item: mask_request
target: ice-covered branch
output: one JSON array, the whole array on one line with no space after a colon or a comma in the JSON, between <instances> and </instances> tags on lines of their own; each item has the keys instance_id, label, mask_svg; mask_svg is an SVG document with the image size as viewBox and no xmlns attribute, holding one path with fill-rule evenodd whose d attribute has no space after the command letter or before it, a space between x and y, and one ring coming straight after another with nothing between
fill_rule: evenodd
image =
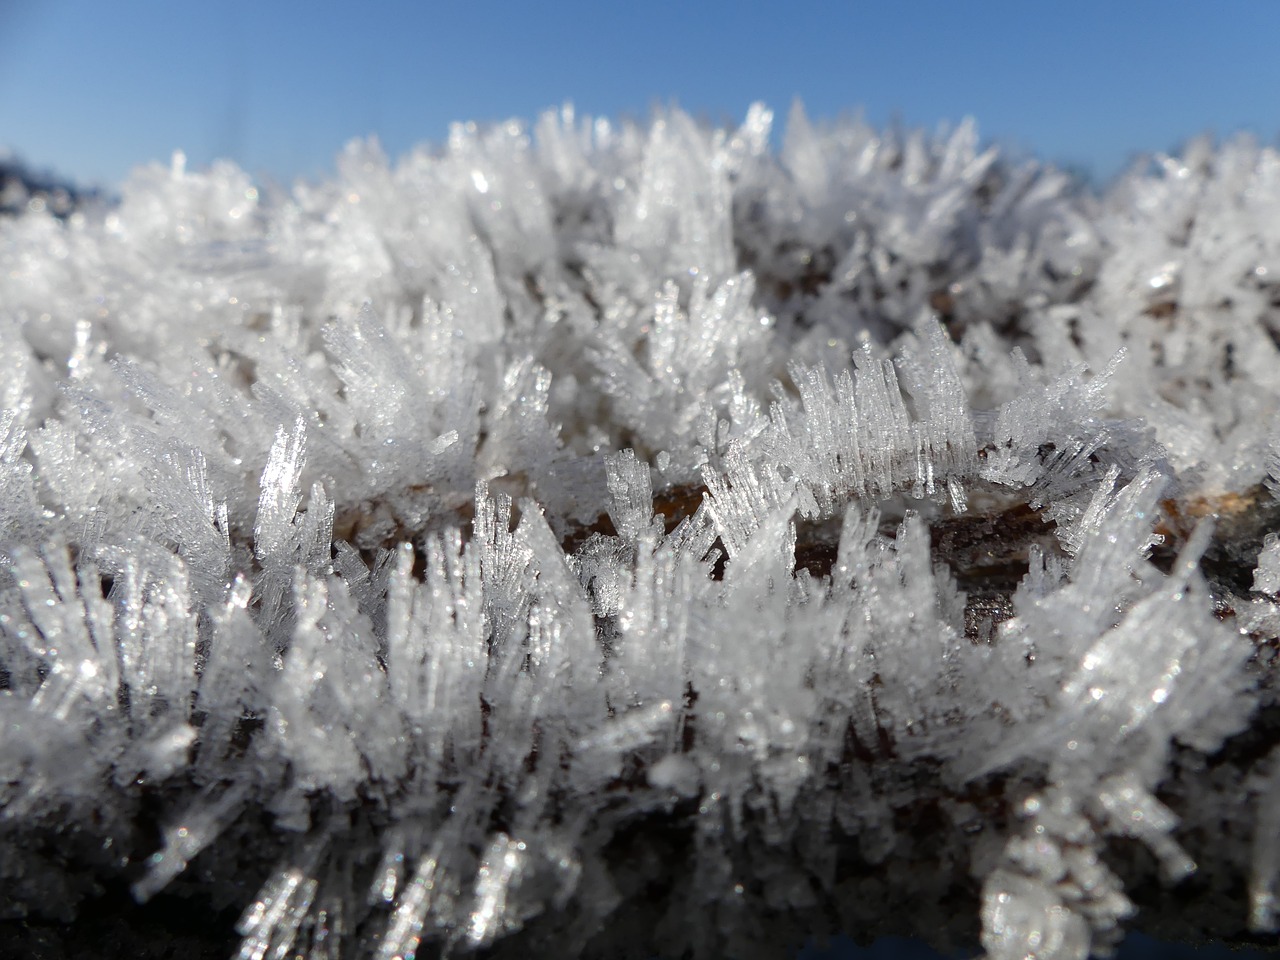
<instances>
[{"instance_id":1,"label":"ice-covered branch","mask_svg":"<svg viewBox=\"0 0 1280 960\"><path fill-rule=\"evenodd\" d=\"M1195 144L1090 196L1054 169L980 149L972 123L932 136L791 118L780 153L770 151L771 112L757 105L739 129L706 129L674 110L643 126L549 113L534 128L457 126L443 150L419 149L393 165L369 142L345 150L336 180L273 193L232 166L146 168L111 202L55 212L34 203L0 223L0 627L0 870L7 918L89 917L119 889L141 902L177 896L239 911L240 956L396 957L462 950L570 955L766 955L816 929L980 941L992 957L1081 957L1113 946L1127 924L1222 936L1275 931L1280 870L1276 832L1280 356L1280 157L1251 143ZM1209 879L1229 897L1184 910Z\"/></svg>"}]
</instances>

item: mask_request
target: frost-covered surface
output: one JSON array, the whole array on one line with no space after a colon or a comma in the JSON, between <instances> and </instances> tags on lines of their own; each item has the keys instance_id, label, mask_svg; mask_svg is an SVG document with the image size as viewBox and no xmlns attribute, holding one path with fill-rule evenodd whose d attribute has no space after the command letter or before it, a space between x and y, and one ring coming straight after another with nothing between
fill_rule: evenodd
<instances>
[{"instance_id":1,"label":"frost-covered surface","mask_svg":"<svg viewBox=\"0 0 1280 960\"><path fill-rule=\"evenodd\" d=\"M114 205L91 205L61 221L37 207L0 222L0 867L7 913L69 917L104 884L128 882L139 901L169 890L243 908L241 957L399 957L434 949L540 949L552 954L766 956L815 926L951 937L977 921L941 921L946 891L969 898L990 956L1076 958L1114 945L1135 912L1120 861L1174 884L1209 869L1228 899L1219 929L1273 931L1280 919L1280 760L1259 720L1273 707L1280 562L1274 499L1280 491L1280 154L1247 142L1192 145L1092 197L1054 169L981 151L972 124L933 137L845 123L817 130L797 111L775 153L768 110L754 106L738 130L705 130L677 111L639 127L548 113L534 128L457 126L446 145L389 163L372 143L347 148L336 181L271 193L231 165L142 169ZM1187 852L1198 836L1212 865Z\"/></svg>"}]
</instances>

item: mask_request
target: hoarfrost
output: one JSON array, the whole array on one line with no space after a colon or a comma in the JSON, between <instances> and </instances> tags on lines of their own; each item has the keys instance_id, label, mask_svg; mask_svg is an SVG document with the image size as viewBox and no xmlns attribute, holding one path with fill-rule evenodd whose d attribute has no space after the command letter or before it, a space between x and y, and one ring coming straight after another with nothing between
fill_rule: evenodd
<instances>
[{"instance_id":1,"label":"hoarfrost","mask_svg":"<svg viewBox=\"0 0 1280 960\"><path fill-rule=\"evenodd\" d=\"M373 142L348 146L334 181L269 192L230 164L188 171L182 158L138 172L120 199L61 219L34 209L0 222L0 670L0 866L14 910L67 916L101 884L127 884L140 901L177 886L244 903L238 876L275 865L240 920L241 958L396 956L521 944L559 955L617 952L757 956L833 918L856 934L898 929L950 938L964 922L916 914L911 904L977 882L983 945L992 957L1082 957L1111 949L1134 914L1133 886L1226 870L1249 887L1227 929L1277 927L1276 767L1274 655L1280 623L1279 432L1280 161L1272 147L1198 142L1090 197L1055 169L981 148L972 121L933 137L847 121L817 126L795 107L779 155L769 149L773 113L757 104L738 129L714 131L671 109L644 126L549 112L533 127L456 125L445 146L391 162ZM1107 866L1130 843L1144 847L1161 876ZM1206 848L1228 806L1236 839ZM23 839L38 833L59 849L49 858Z\"/></svg>"}]
</instances>

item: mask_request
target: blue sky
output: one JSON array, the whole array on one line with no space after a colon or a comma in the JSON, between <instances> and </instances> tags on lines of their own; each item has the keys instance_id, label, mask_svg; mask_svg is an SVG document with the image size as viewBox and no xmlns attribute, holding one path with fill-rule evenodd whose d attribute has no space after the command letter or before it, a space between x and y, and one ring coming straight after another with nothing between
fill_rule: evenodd
<instances>
[{"instance_id":1,"label":"blue sky","mask_svg":"<svg viewBox=\"0 0 1280 960\"><path fill-rule=\"evenodd\" d=\"M1269 143L1280 133L1280 3L1274 0L1057 2L1035 0L802 3L587 2L537 3L239 0L193 3L176 0L0 0L0 141L34 164L83 180L114 184L132 167L183 148L194 165L225 155L257 174L281 180L324 174L344 141L376 133L393 156L424 140L440 142L452 120L526 118L571 99L581 113L644 116L655 103L674 103L713 120L739 120L752 100L764 100L782 115L798 95L815 118L861 108L870 120L929 127L973 115L985 137L1107 178L1135 153L1169 149L1192 134L1250 129Z\"/></svg>"}]
</instances>

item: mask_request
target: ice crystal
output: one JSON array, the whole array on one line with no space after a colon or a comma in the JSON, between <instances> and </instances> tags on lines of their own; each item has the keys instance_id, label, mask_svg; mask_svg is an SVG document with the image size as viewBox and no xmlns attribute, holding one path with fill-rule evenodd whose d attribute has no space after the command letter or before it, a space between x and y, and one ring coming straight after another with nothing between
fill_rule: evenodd
<instances>
[{"instance_id":1,"label":"ice crystal","mask_svg":"<svg viewBox=\"0 0 1280 960\"><path fill-rule=\"evenodd\" d=\"M935 135L810 122L797 106L775 155L770 110L756 105L738 129L708 129L673 109L640 126L550 112L533 127L456 125L446 145L390 162L373 142L346 148L335 181L270 191L230 164L189 171L182 157L137 172L119 199L56 212L32 203L0 225L0 771L0 867L7 915L70 916L106 885L127 885L141 902L172 890L242 907L240 957L409 957L427 950L542 950L549 954L763 956L817 924L962 937L967 923L916 912L956 889L980 889L981 943L992 957L1076 958L1110 949L1135 914L1139 889L1211 870L1249 889L1222 930L1278 926L1274 646L1280 629L1279 461L1280 156L1245 140L1158 158L1094 197L1053 168L981 148L972 122ZM244 874L268 877L254 896L238 887ZM1203 843L1226 822L1232 839Z\"/></svg>"}]
</instances>

